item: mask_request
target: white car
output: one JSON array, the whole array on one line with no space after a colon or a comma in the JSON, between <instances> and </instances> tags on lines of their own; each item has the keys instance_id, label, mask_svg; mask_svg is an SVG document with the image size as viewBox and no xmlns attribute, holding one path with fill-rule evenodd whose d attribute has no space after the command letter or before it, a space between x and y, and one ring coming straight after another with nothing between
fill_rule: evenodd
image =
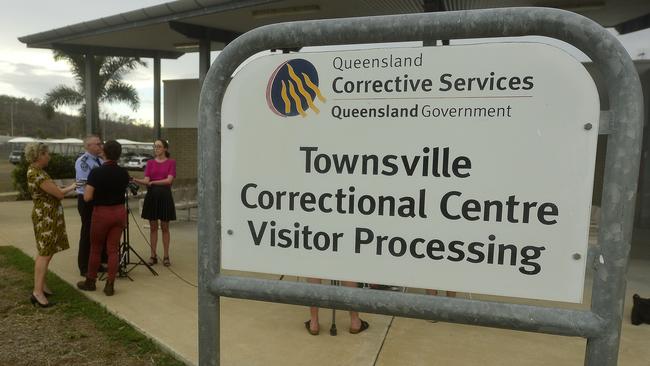
<instances>
[{"instance_id":1,"label":"white car","mask_svg":"<svg viewBox=\"0 0 650 366\"><path fill-rule=\"evenodd\" d=\"M125 167L128 169L140 170L144 170L146 166L147 161L152 159L152 157L148 156L132 156L126 163Z\"/></svg>"},{"instance_id":2,"label":"white car","mask_svg":"<svg viewBox=\"0 0 650 366\"><path fill-rule=\"evenodd\" d=\"M20 163L22 158L24 157L24 152L20 151L12 151L9 156L9 162L15 165Z\"/></svg>"}]
</instances>

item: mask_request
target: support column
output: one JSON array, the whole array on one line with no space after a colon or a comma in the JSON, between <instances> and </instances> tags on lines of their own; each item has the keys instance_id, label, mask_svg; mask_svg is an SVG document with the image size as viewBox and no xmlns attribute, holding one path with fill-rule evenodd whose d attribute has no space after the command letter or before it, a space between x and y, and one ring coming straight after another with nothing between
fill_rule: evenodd
<instances>
[{"instance_id":1,"label":"support column","mask_svg":"<svg viewBox=\"0 0 650 366\"><path fill-rule=\"evenodd\" d=\"M202 86L210 66L210 53L211 49L210 40L206 39L200 39L199 42L199 76L200 86Z\"/></svg>"},{"instance_id":2,"label":"support column","mask_svg":"<svg viewBox=\"0 0 650 366\"><path fill-rule=\"evenodd\" d=\"M99 133L98 125L97 78L96 66L95 64L94 55L87 53L85 56L85 92L86 114L86 134L95 134Z\"/></svg>"},{"instance_id":3,"label":"support column","mask_svg":"<svg viewBox=\"0 0 650 366\"><path fill-rule=\"evenodd\" d=\"M220 148L211 148L212 139L219 134L216 123L211 123L211 115L203 126L198 121L198 152L197 156L198 166L198 180L199 198L207 200L199 202L198 253L198 282L199 352L199 366L220 366L220 297L213 295L209 290L210 283L220 272L220 247L215 244L220 242L221 225L221 206L220 193L220 186L221 152ZM199 86L201 89L210 65L210 41L201 39L199 45ZM211 99L207 104L216 103ZM215 166L208 167L209 163ZM207 93L213 95L216 93Z\"/></svg>"},{"instance_id":4,"label":"support column","mask_svg":"<svg viewBox=\"0 0 650 366\"><path fill-rule=\"evenodd\" d=\"M161 139L161 66L160 57L154 57L153 61L154 65L154 82L153 95L154 111L153 115L154 123L154 139Z\"/></svg>"}]
</instances>

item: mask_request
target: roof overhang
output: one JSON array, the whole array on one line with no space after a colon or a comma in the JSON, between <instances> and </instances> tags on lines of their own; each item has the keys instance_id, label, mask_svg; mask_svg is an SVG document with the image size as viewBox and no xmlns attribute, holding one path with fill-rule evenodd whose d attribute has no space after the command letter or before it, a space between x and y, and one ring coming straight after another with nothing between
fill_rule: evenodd
<instances>
[{"instance_id":1,"label":"roof overhang","mask_svg":"<svg viewBox=\"0 0 650 366\"><path fill-rule=\"evenodd\" d=\"M176 58L184 53L198 51L198 39L209 39L212 51L222 49L228 42L246 31L268 24L289 21L346 17L414 13L430 11L460 10L514 6L543 6L566 9L586 16L606 27L616 27L622 32L644 29L650 26L650 1L644 0L423 0L391 0L387 1L356 0L180 0L72 25L18 38L29 47L59 49L77 53L90 53L106 55L171 58Z\"/></svg>"}]
</instances>

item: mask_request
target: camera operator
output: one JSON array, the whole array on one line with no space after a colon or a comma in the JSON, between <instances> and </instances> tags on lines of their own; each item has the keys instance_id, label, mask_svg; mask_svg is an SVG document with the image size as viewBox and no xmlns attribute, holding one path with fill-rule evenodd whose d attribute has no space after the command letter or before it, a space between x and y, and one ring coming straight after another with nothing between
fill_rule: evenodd
<instances>
[{"instance_id":1,"label":"camera operator","mask_svg":"<svg viewBox=\"0 0 650 366\"><path fill-rule=\"evenodd\" d=\"M91 244L86 280L77 283L77 287L85 291L94 291L96 287L97 272L100 265L100 259L102 248L105 242L108 258L108 276L103 293L111 297L114 293L114 284L119 264L119 244L121 235L126 223L125 193L130 180L128 172L116 164L121 154L121 146L117 141L111 140L104 143L104 152L107 160L99 167L91 171L88 177L83 198L85 202L93 202L93 209L90 234Z\"/></svg>"}]
</instances>

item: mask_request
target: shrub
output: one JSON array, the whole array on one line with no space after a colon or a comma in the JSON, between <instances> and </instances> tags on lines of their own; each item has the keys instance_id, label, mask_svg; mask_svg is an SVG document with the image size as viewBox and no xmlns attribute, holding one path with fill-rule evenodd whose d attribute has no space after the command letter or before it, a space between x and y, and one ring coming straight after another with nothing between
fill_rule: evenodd
<instances>
[{"instance_id":1,"label":"shrub","mask_svg":"<svg viewBox=\"0 0 650 366\"><path fill-rule=\"evenodd\" d=\"M75 171L74 166L76 158L71 156L65 156L58 154L51 153L51 158L47 168L44 170L49 174L52 179L66 179L75 178ZM23 157L20 163L16 165L16 166L12 172L12 177L14 188L18 193L17 200L28 200L32 198L27 188L27 176L28 163Z\"/></svg>"}]
</instances>

